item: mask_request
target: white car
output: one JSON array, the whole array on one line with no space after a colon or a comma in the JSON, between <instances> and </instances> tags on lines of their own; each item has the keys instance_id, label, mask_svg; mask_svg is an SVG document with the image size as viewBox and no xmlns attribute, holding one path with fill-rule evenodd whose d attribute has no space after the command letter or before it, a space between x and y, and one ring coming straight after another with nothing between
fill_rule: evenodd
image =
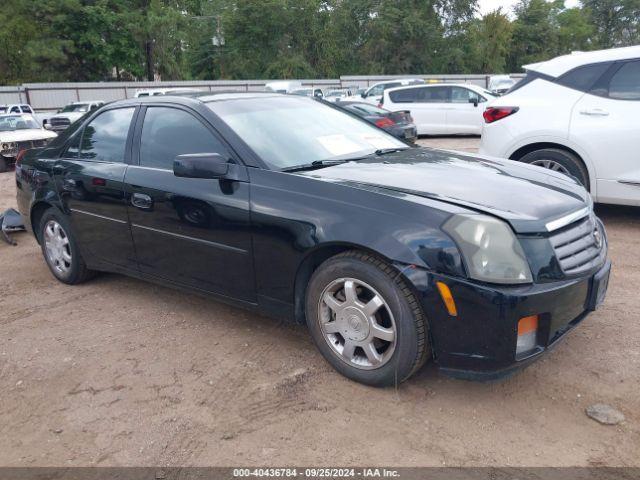
<instances>
[{"instance_id":1,"label":"white car","mask_svg":"<svg viewBox=\"0 0 640 480\"><path fill-rule=\"evenodd\" d=\"M44 128L58 132L63 131L70 125L88 112L96 109L105 104L103 101L91 101L89 102L74 102L66 106L54 115L49 118L43 120L43 126Z\"/></svg>"},{"instance_id":2,"label":"white car","mask_svg":"<svg viewBox=\"0 0 640 480\"><path fill-rule=\"evenodd\" d=\"M426 84L395 88L385 90L382 103L384 108L391 111L409 111L414 120L418 135L480 135L483 124L484 105L495 98L490 92L483 88L472 84Z\"/></svg>"},{"instance_id":3,"label":"white car","mask_svg":"<svg viewBox=\"0 0 640 480\"><path fill-rule=\"evenodd\" d=\"M352 97L352 92L348 89L335 89L329 90L325 93L324 98L325 100L333 103L349 99Z\"/></svg>"},{"instance_id":4,"label":"white car","mask_svg":"<svg viewBox=\"0 0 640 480\"><path fill-rule=\"evenodd\" d=\"M286 81L278 81L266 83L264 89L266 92L281 93L286 94L290 93L294 90L302 88L302 82L295 80L290 80Z\"/></svg>"},{"instance_id":5,"label":"white car","mask_svg":"<svg viewBox=\"0 0 640 480\"><path fill-rule=\"evenodd\" d=\"M6 171L11 164L15 163L16 157L20 151L45 146L49 141L57 136L57 134L46 130L29 114L0 114L0 172Z\"/></svg>"},{"instance_id":6,"label":"white car","mask_svg":"<svg viewBox=\"0 0 640 480\"><path fill-rule=\"evenodd\" d=\"M480 150L481 154L512 159L548 168L573 176L589 189L595 202L640 205L640 46L623 48L579 53L558 57L548 61L525 66L528 75L508 94L497 99L486 109Z\"/></svg>"},{"instance_id":7,"label":"white car","mask_svg":"<svg viewBox=\"0 0 640 480\"><path fill-rule=\"evenodd\" d=\"M419 78L406 78L404 79L394 79L376 83L371 86L361 94L362 99L367 102L375 105L379 105L382 99L383 94L385 90L397 87L410 85L425 84L424 80Z\"/></svg>"},{"instance_id":8,"label":"white car","mask_svg":"<svg viewBox=\"0 0 640 480\"><path fill-rule=\"evenodd\" d=\"M512 78L508 75L496 75L490 77L487 89L491 92L496 96L505 95L513 86L517 84L517 80Z\"/></svg>"}]
</instances>

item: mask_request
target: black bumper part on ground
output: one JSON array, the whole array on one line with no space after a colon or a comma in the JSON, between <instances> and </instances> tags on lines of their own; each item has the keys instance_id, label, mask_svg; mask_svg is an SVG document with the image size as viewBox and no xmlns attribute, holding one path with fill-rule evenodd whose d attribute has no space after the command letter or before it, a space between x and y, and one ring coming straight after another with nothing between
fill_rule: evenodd
<instances>
[{"instance_id":1,"label":"black bumper part on ground","mask_svg":"<svg viewBox=\"0 0 640 480\"><path fill-rule=\"evenodd\" d=\"M526 366L552 347L603 301L612 264L608 260L596 272L580 278L544 284L537 284L519 287L500 287L477 284L470 281L430 274L418 268L412 269L407 275L420 291L425 312L428 318L434 357L442 373L459 378L482 380L490 380L500 378ZM536 337L536 347L526 352L516 353L519 319L538 314L539 321ZM457 316L450 316L435 286L435 281L441 281L449 286L457 307Z\"/></svg>"}]
</instances>

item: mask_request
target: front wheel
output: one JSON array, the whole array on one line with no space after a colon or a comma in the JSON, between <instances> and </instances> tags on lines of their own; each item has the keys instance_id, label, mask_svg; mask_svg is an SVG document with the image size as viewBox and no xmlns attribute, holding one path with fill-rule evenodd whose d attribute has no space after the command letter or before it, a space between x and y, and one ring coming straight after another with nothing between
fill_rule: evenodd
<instances>
[{"instance_id":1,"label":"front wheel","mask_svg":"<svg viewBox=\"0 0 640 480\"><path fill-rule=\"evenodd\" d=\"M350 251L331 258L323 263L314 273L308 286L306 300L306 320L314 342L327 361L337 370L350 379L373 386L385 386L397 384L407 379L425 363L429 355L426 319L415 296L393 268L382 260L362 252Z\"/></svg>"},{"instance_id":2,"label":"front wheel","mask_svg":"<svg viewBox=\"0 0 640 480\"><path fill-rule=\"evenodd\" d=\"M81 255L76 241L68 221L57 209L51 208L44 212L39 224L38 237L45 260L53 275L63 283L72 284L82 283L93 276L94 272L88 269Z\"/></svg>"}]
</instances>

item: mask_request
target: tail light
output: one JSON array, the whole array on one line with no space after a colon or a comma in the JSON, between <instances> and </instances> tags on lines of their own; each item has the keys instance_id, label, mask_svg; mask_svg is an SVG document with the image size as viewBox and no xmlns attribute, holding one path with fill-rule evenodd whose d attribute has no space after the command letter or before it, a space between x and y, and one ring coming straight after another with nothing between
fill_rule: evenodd
<instances>
[{"instance_id":1,"label":"tail light","mask_svg":"<svg viewBox=\"0 0 640 480\"><path fill-rule=\"evenodd\" d=\"M383 118L376 120L375 123L376 126L382 128L393 126L395 123L394 121L386 117L383 117Z\"/></svg>"},{"instance_id":2,"label":"tail light","mask_svg":"<svg viewBox=\"0 0 640 480\"><path fill-rule=\"evenodd\" d=\"M492 123L498 120L502 119L515 113L519 110L519 107L487 107L483 113L484 120L486 124Z\"/></svg>"}]
</instances>

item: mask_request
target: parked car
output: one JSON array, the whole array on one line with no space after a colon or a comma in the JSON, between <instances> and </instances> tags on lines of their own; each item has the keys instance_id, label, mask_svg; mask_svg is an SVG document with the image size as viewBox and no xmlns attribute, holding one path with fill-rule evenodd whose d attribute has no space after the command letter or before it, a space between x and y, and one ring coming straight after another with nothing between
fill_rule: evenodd
<instances>
[{"instance_id":1,"label":"parked car","mask_svg":"<svg viewBox=\"0 0 640 480\"><path fill-rule=\"evenodd\" d=\"M66 284L82 283L99 270L119 272L204 294L263 313L306 322L314 342L329 363L349 378L372 385L394 385L410 377L432 358L446 374L492 379L532 362L579 323L604 300L610 268L604 227L594 214L590 197L583 187L565 175L506 160L489 161L466 154L411 147L383 131L332 106L306 97L259 93L205 95L199 98L155 97L114 102L87 116L44 149L28 151L16 169L17 201L26 225L34 231L52 275Z\"/></svg>"},{"instance_id":2,"label":"parked car","mask_svg":"<svg viewBox=\"0 0 640 480\"><path fill-rule=\"evenodd\" d=\"M488 86L488 90L495 96L499 96L503 95L509 91L513 86L517 84L517 80L512 78L508 75L496 75L490 77Z\"/></svg>"},{"instance_id":3,"label":"parked car","mask_svg":"<svg viewBox=\"0 0 640 480\"><path fill-rule=\"evenodd\" d=\"M380 104L384 91L388 89L402 86L424 84L425 83L423 79L415 78L407 78L405 79L395 79L376 83L369 87L365 92L361 94L361 98L365 101L374 105Z\"/></svg>"},{"instance_id":4,"label":"parked car","mask_svg":"<svg viewBox=\"0 0 640 480\"><path fill-rule=\"evenodd\" d=\"M313 97L319 98L323 98L324 96L322 89L318 88L312 88L300 88L292 90L289 94L295 95Z\"/></svg>"},{"instance_id":5,"label":"parked car","mask_svg":"<svg viewBox=\"0 0 640 480\"><path fill-rule=\"evenodd\" d=\"M96 109L105 104L103 101L91 101L89 102L74 102L66 106L60 110L54 115L43 120L43 126L44 128L58 132L64 131L69 126L88 112Z\"/></svg>"},{"instance_id":6,"label":"parked car","mask_svg":"<svg viewBox=\"0 0 640 480\"><path fill-rule=\"evenodd\" d=\"M0 105L0 114L10 113L15 114L19 114L24 113L33 115L35 112L29 104L10 104L6 105Z\"/></svg>"},{"instance_id":7,"label":"parked car","mask_svg":"<svg viewBox=\"0 0 640 480\"><path fill-rule=\"evenodd\" d=\"M478 135L482 133L484 105L495 98L489 91L473 84L429 84L401 87L385 90L381 106L391 111L408 110L413 118L416 125L418 135L455 135L459 134L468 135Z\"/></svg>"},{"instance_id":8,"label":"parked car","mask_svg":"<svg viewBox=\"0 0 640 480\"><path fill-rule=\"evenodd\" d=\"M640 206L640 166L639 162L640 138L640 46L624 48L579 53L558 57L548 61L525 66L527 77L506 95L495 100L484 113L485 122L480 149L482 154L512 159L557 171L573 176L588 189L597 202Z\"/></svg>"},{"instance_id":9,"label":"parked car","mask_svg":"<svg viewBox=\"0 0 640 480\"><path fill-rule=\"evenodd\" d=\"M179 94L177 95L196 94L204 91L196 88L182 87L174 87L172 88L164 88L142 89L137 90L134 95L134 98L138 98L151 96L170 95Z\"/></svg>"},{"instance_id":10,"label":"parked car","mask_svg":"<svg viewBox=\"0 0 640 480\"><path fill-rule=\"evenodd\" d=\"M22 114L11 113L9 114L0 114L0 172L5 172L11 165L15 163L16 158L21 151L32 148L45 146L51 139L56 137L57 135L42 128L32 115L28 114Z\"/></svg>"},{"instance_id":11,"label":"parked car","mask_svg":"<svg viewBox=\"0 0 640 480\"><path fill-rule=\"evenodd\" d=\"M336 102L336 105L352 113L385 130L392 135L405 141L414 142L417 136L416 129L409 111L403 111L391 112L385 109L380 108L365 102L347 101Z\"/></svg>"},{"instance_id":12,"label":"parked car","mask_svg":"<svg viewBox=\"0 0 640 480\"><path fill-rule=\"evenodd\" d=\"M325 100L332 102L342 101L348 99L352 97L352 93L349 89L343 88L337 88L329 90L325 93Z\"/></svg>"},{"instance_id":13,"label":"parked car","mask_svg":"<svg viewBox=\"0 0 640 480\"><path fill-rule=\"evenodd\" d=\"M282 81L270 82L266 84L264 88L266 92L281 93L285 94L290 93L294 90L298 89L303 88L301 81L292 80L290 81Z\"/></svg>"}]
</instances>

